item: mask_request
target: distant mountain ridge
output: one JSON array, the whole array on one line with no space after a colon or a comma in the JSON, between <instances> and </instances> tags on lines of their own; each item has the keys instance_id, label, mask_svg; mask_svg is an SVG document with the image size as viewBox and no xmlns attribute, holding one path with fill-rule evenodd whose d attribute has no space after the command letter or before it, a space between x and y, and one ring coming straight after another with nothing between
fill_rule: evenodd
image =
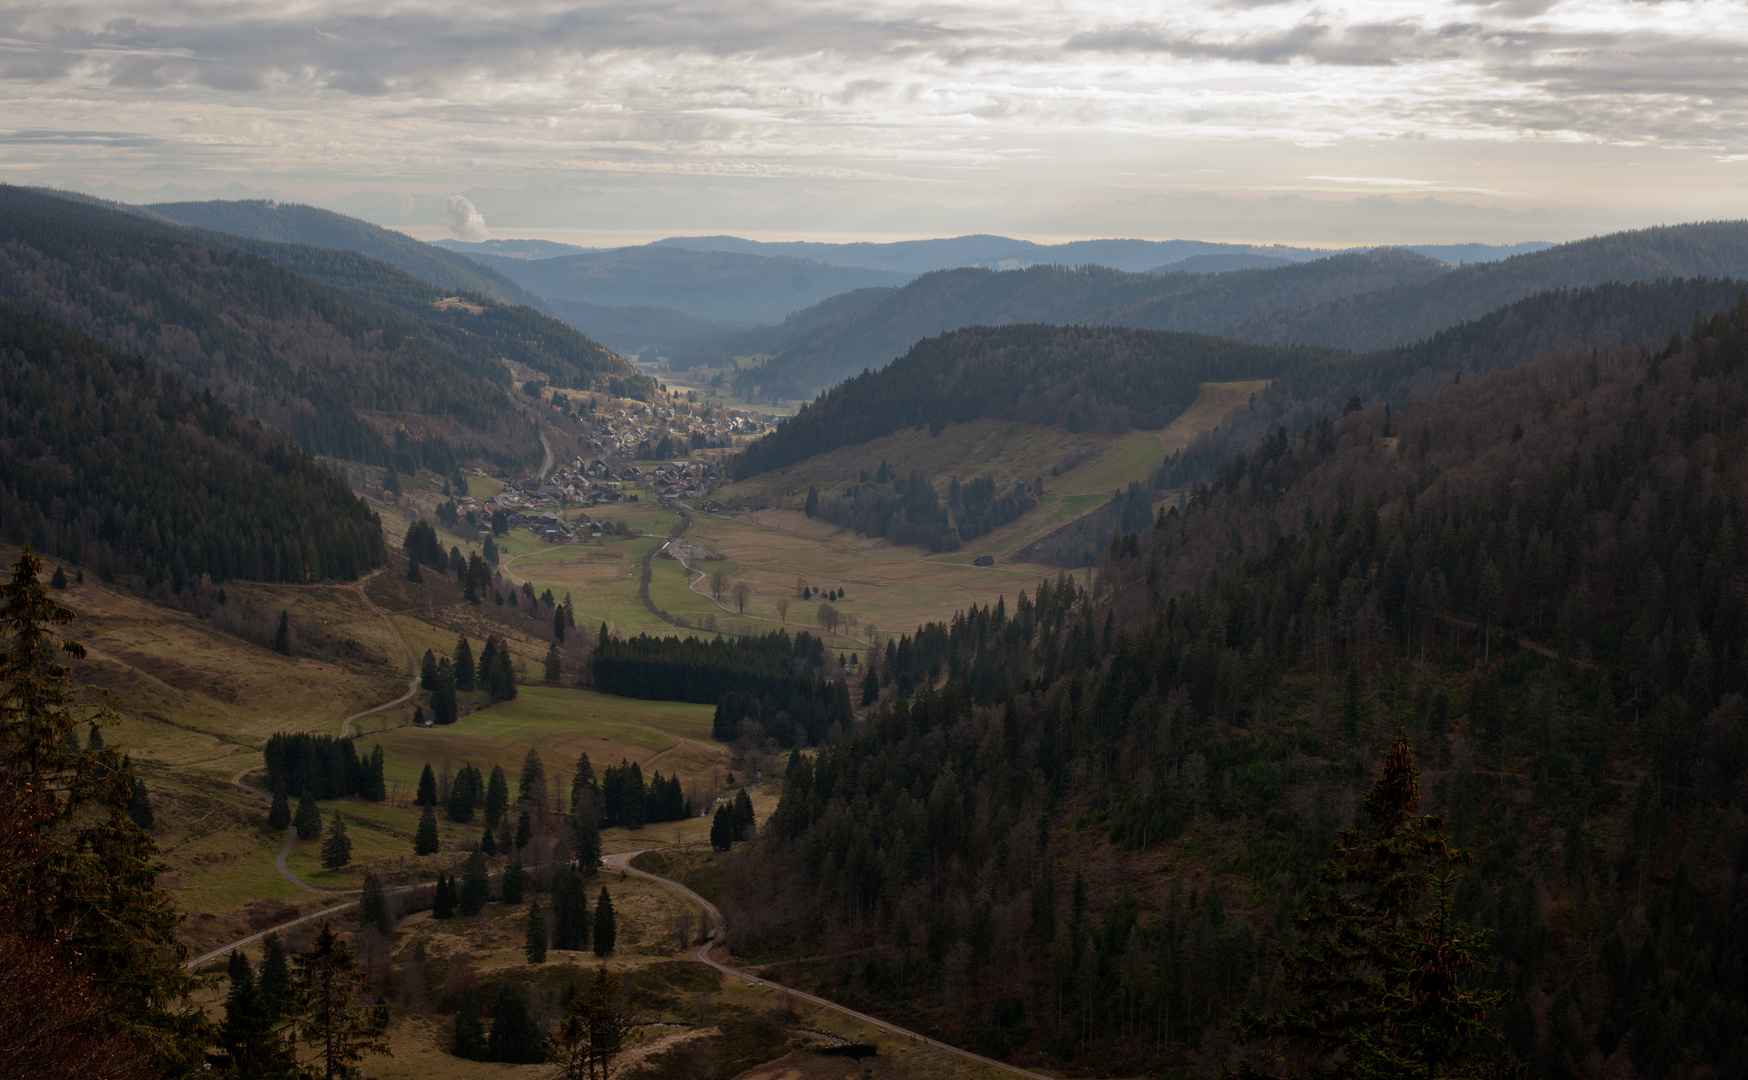
<instances>
[{"instance_id":1,"label":"distant mountain ridge","mask_svg":"<svg viewBox=\"0 0 1748 1080\"><path fill-rule=\"evenodd\" d=\"M355 252L388 264L438 286L483 294L504 303L542 308L541 300L503 275L466 256L351 217L306 205L259 200L213 201L150 204L145 209L164 218L187 226L259 240Z\"/></svg>"}]
</instances>

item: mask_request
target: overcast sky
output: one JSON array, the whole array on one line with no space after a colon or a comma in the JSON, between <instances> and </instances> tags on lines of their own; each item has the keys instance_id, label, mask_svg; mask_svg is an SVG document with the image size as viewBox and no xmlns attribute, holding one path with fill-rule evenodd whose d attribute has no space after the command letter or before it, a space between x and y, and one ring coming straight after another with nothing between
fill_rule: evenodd
<instances>
[{"instance_id":1,"label":"overcast sky","mask_svg":"<svg viewBox=\"0 0 1748 1080\"><path fill-rule=\"evenodd\" d=\"M330 206L441 236L448 195L465 194L493 234L624 238L705 232L846 239L994 232L1032 237L1143 236L1313 243L1559 239L1648 222L1748 216L1748 0L1721 2L1233 2L625 0L613 4L277 1L60 3L0 6L0 180L73 186L136 198L236 186Z\"/></svg>"}]
</instances>

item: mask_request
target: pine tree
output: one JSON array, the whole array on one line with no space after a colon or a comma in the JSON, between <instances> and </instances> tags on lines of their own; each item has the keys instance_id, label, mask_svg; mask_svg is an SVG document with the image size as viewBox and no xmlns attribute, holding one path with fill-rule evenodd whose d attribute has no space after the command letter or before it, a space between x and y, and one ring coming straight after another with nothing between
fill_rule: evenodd
<instances>
[{"instance_id":1,"label":"pine tree","mask_svg":"<svg viewBox=\"0 0 1748 1080\"><path fill-rule=\"evenodd\" d=\"M357 915L362 926L373 926L386 938L393 932L393 921L386 896L380 880L375 873L367 873L363 880Z\"/></svg>"},{"instance_id":2,"label":"pine tree","mask_svg":"<svg viewBox=\"0 0 1748 1080\"><path fill-rule=\"evenodd\" d=\"M548 947L544 914L537 900L530 904L527 917L525 939L525 955L529 964L537 965L545 963Z\"/></svg>"},{"instance_id":3,"label":"pine tree","mask_svg":"<svg viewBox=\"0 0 1748 1080\"><path fill-rule=\"evenodd\" d=\"M600 891L596 907L592 939L593 950L598 957L606 957L612 954L616 943L617 930L615 913L607 888L604 884Z\"/></svg>"},{"instance_id":4,"label":"pine tree","mask_svg":"<svg viewBox=\"0 0 1748 1080\"><path fill-rule=\"evenodd\" d=\"M515 846L519 848L527 846L532 837L532 825L530 813L526 808L519 812Z\"/></svg>"},{"instance_id":5,"label":"pine tree","mask_svg":"<svg viewBox=\"0 0 1748 1080\"><path fill-rule=\"evenodd\" d=\"M501 766L494 765L486 790L484 806L485 824L488 829L496 829L508 805L507 777Z\"/></svg>"},{"instance_id":6,"label":"pine tree","mask_svg":"<svg viewBox=\"0 0 1748 1080\"><path fill-rule=\"evenodd\" d=\"M514 849L508 853L505 867L500 877L500 887L502 902L506 904L517 904L522 901L527 883L527 878L520 849Z\"/></svg>"},{"instance_id":7,"label":"pine tree","mask_svg":"<svg viewBox=\"0 0 1748 1080\"><path fill-rule=\"evenodd\" d=\"M322 817L314 797L306 790L300 798L293 825L297 829L298 839L304 841L320 839L322 835Z\"/></svg>"},{"instance_id":8,"label":"pine tree","mask_svg":"<svg viewBox=\"0 0 1748 1080\"><path fill-rule=\"evenodd\" d=\"M337 871L350 863L352 846L343 821L338 811L334 812L332 826L322 843L322 865L330 871Z\"/></svg>"},{"instance_id":9,"label":"pine tree","mask_svg":"<svg viewBox=\"0 0 1748 1080\"><path fill-rule=\"evenodd\" d=\"M124 768L128 773L129 791L126 808L129 817L142 832L151 833L155 827L155 816L147 789L124 758Z\"/></svg>"},{"instance_id":10,"label":"pine tree","mask_svg":"<svg viewBox=\"0 0 1748 1080\"><path fill-rule=\"evenodd\" d=\"M289 617L288 612L282 609L279 619L274 641L274 650L284 655L291 655L291 647Z\"/></svg>"},{"instance_id":11,"label":"pine tree","mask_svg":"<svg viewBox=\"0 0 1748 1080\"><path fill-rule=\"evenodd\" d=\"M454 1025L452 1052L455 1056L469 1060L484 1060L486 1056L485 1034L477 992L472 986L466 986L460 993Z\"/></svg>"},{"instance_id":12,"label":"pine tree","mask_svg":"<svg viewBox=\"0 0 1748 1080\"><path fill-rule=\"evenodd\" d=\"M414 853L417 857L436 853L440 847L440 839L435 812L432 806L426 804L414 840Z\"/></svg>"},{"instance_id":13,"label":"pine tree","mask_svg":"<svg viewBox=\"0 0 1748 1080\"><path fill-rule=\"evenodd\" d=\"M426 763L419 778L414 805L426 807L434 807L437 803L436 778L430 763Z\"/></svg>"},{"instance_id":14,"label":"pine tree","mask_svg":"<svg viewBox=\"0 0 1748 1080\"><path fill-rule=\"evenodd\" d=\"M476 915L484 908L489 899L489 878L484 856L477 851L470 856L465 866L463 880L457 899L457 910L462 916L469 917Z\"/></svg>"},{"instance_id":15,"label":"pine tree","mask_svg":"<svg viewBox=\"0 0 1748 1080\"><path fill-rule=\"evenodd\" d=\"M1490 967L1476 955L1486 950L1488 934L1452 921L1450 892L1459 868L1472 864L1471 853L1449 847L1439 815L1419 815L1418 773L1407 741L1400 734L1388 752L1381 776L1362 803L1370 824L1341 832L1335 858L1324 864L1296 924L1302 948L1281 958L1281 980L1292 995L1291 1006L1267 1018L1241 1008L1230 1026L1240 1042L1269 1045L1266 1056L1279 1061L1278 1047L1290 1044L1306 1067L1278 1075L1293 1077L1340 1075L1360 1077L1475 1077L1496 1075L1505 1061L1504 1049L1484 1018L1504 1000L1501 992L1482 989ZM1277 1075L1244 1064L1237 1075L1248 1078Z\"/></svg>"},{"instance_id":16,"label":"pine tree","mask_svg":"<svg viewBox=\"0 0 1748 1080\"><path fill-rule=\"evenodd\" d=\"M387 1010L367 997L368 983L353 950L335 933L331 922L325 921L311 949L295 957L294 991L299 1007L295 1028L301 1041L310 1048L315 1059L315 1072L329 1079L358 1076L355 1064L367 1054L386 1053Z\"/></svg>"},{"instance_id":17,"label":"pine tree","mask_svg":"<svg viewBox=\"0 0 1748 1080\"><path fill-rule=\"evenodd\" d=\"M593 875L600 868L602 849L599 819L595 794L591 789L583 788L583 796L577 801L571 820L572 842L578 864L585 874Z\"/></svg>"},{"instance_id":18,"label":"pine tree","mask_svg":"<svg viewBox=\"0 0 1748 1080\"><path fill-rule=\"evenodd\" d=\"M518 802L543 802L546 792L546 775L543 761L536 749L530 748L526 754L519 777Z\"/></svg>"},{"instance_id":19,"label":"pine tree","mask_svg":"<svg viewBox=\"0 0 1748 1080\"><path fill-rule=\"evenodd\" d=\"M477 684L477 670L470 644L465 636L460 636L453 652L453 667L457 691L473 691Z\"/></svg>"},{"instance_id":20,"label":"pine tree","mask_svg":"<svg viewBox=\"0 0 1748 1080\"><path fill-rule=\"evenodd\" d=\"M512 665L512 659L507 646L501 645L494 656L489 677L486 681L486 687L493 701L499 702L513 700L518 696L518 690Z\"/></svg>"},{"instance_id":21,"label":"pine tree","mask_svg":"<svg viewBox=\"0 0 1748 1080\"><path fill-rule=\"evenodd\" d=\"M447 919L453 917L455 910L455 899L453 881L450 875L440 872L435 889L433 900L432 917L436 919Z\"/></svg>"},{"instance_id":22,"label":"pine tree","mask_svg":"<svg viewBox=\"0 0 1748 1080\"><path fill-rule=\"evenodd\" d=\"M422 658L420 668L420 689L427 692L434 692L437 688L437 662L435 654L431 649L427 649Z\"/></svg>"},{"instance_id":23,"label":"pine tree","mask_svg":"<svg viewBox=\"0 0 1748 1080\"><path fill-rule=\"evenodd\" d=\"M499 852L499 847L495 833L488 827L483 829L481 838L479 842L479 850L488 856L496 856Z\"/></svg>"},{"instance_id":24,"label":"pine tree","mask_svg":"<svg viewBox=\"0 0 1748 1080\"><path fill-rule=\"evenodd\" d=\"M563 678L562 663L562 656L556 643L550 643L543 662L543 669L544 681L550 685L555 685L561 682ZM555 616L556 621L562 616Z\"/></svg>"},{"instance_id":25,"label":"pine tree","mask_svg":"<svg viewBox=\"0 0 1748 1080\"><path fill-rule=\"evenodd\" d=\"M506 982L501 988L492 1010L492 1028L487 1044L486 1060L514 1064L534 1064L543 1062L545 1058L542 1033L529 1013L526 997L520 987Z\"/></svg>"},{"instance_id":26,"label":"pine tree","mask_svg":"<svg viewBox=\"0 0 1748 1080\"><path fill-rule=\"evenodd\" d=\"M571 792L571 806L574 811L583 792L592 791L598 796L598 785L588 756L586 752L580 754L573 776Z\"/></svg>"},{"instance_id":27,"label":"pine tree","mask_svg":"<svg viewBox=\"0 0 1748 1080\"><path fill-rule=\"evenodd\" d=\"M566 626L564 610L555 610L553 621L553 631L556 642L562 643L565 638ZM557 652L555 648L549 655Z\"/></svg>"},{"instance_id":28,"label":"pine tree","mask_svg":"<svg viewBox=\"0 0 1748 1080\"><path fill-rule=\"evenodd\" d=\"M263 955L258 977L260 990L275 1015L280 1014L288 1004L292 986L288 958L282 941L277 932L269 932L263 940Z\"/></svg>"}]
</instances>

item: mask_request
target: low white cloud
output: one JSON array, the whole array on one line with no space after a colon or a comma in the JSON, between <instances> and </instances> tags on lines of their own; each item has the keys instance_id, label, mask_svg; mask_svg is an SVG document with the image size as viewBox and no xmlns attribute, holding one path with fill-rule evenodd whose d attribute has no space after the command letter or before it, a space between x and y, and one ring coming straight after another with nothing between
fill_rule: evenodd
<instances>
[{"instance_id":1,"label":"low white cloud","mask_svg":"<svg viewBox=\"0 0 1748 1080\"><path fill-rule=\"evenodd\" d=\"M448 195L445 201L446 224L456 238L466 242L484 242L491 238L483 217L469 199L458 195Z\"/></svg>"}]
</instances>

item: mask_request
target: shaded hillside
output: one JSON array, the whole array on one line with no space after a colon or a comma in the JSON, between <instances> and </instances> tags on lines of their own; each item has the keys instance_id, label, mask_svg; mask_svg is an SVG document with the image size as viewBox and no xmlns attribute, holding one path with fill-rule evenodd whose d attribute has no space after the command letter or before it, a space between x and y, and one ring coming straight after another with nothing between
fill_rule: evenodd
<instances>
[{"instance_id":1,"label":"shaded hillside","mask_svg":"<svg viewBox=\"0 0 1748 1080\"><path fill-rule=\"evenodd\" d=\"M386 326L307 279L243 251L205 244L177 226L5 187L0 190L0 297L69 325L119 350L140 355L316 453L406 469L422 464L447 474L463 459L484 453L506 464L538 455L538 441L504 393L508 374L497 360L457 353L428 336L411 337Z\"/></svg>"},{"instance_id":2,"label":"shaded hillside","mask_svg":"<svg viewBox=\"0 0 1748 1080\"><path fill-rule=\"evenodd\" d=\"M65 193L0 186L0 206L119 230L134 235L250 252L323 286L385 330L418 339L451 362L484 370L493 369L506 357L542 373L561 386L602 389L624 396L645 396L655 388L653 380L637 376L627 362L558 319L523 304L504 304L483 293L440 286L396 266L353 250L271 241L179 225L152 211L90 198L68 199ZM402 240L415 256L424 245L379 229L388 239L378 246ZM260 204L214 203L213 216L224 217L223 207L256 206L256 213L271 216ZM472 262L457 254L439 253L467 267ZM342 232L350 219L328 214Z\"/></svg>"},{"instance_id":3,"label":"shaded hillside","mask_svg":"<svg viewBox=\"0 0 1748 1080\"><path fill-rule=\"evenodd\" d=\"M1334 417L1351 397L1400 407L1413 395L1429 396L1455 380L1512 368L1551 352L1659 343L1672 333L1687 329L1696 314L1713 315L1733 307L1748 285L1740 280L1683 279L1555 290L1527 298L1409 346L1338 358L1289 373L1258 395L1250 408L1236 412L1220 430L1206 432L1169 464L1160 481L1166 487L1180 487L1212 476L1215 469L1235 452L1256 443L1278 426L1295 433L1321 417Z\"/></svg>"},{"instance_id":4,"label":"shaded hillside","mask_svg":"<svg viewBox=\"0 0 1748 1080\"><path fill-rule=\"evenodd\" d=\"M1093 1076L1215 1071L1239 1062L1224 1025L1239 1006L1274 1015L1294 1003L1275 958L1339 829L1367 824L1360 801L1397 731L1413 742L1425 808L1475 860L1449 888L1450 917L1487 932L1463 936L1492 970L1478 982L1505 998L1483 1021L1532 1077L1737 1075L1748 1069L1748 940L1740 895L1748 831L1748 585L1740 571L1748 385L1748 301L1656 354L1628 348L1552 357L1415 400L1393 415L1376 406L1250 447L1189 502L1112 546L1092 589L1064 580L891 643L864 692L886 702L838 745L791 763L781 803L755 844L730 862L722 907L733 947L771 962L776 976L994 1055Z\"/></svg>"},{"instance_id":5,"label":"shaded hillside","mask_svg":"<svg viewBox=\"0 0 1748 1080\"><path fill-rule=\"evenodd\" d=\"M910 276L877 270L839 268L797 260L650 245L532 260L477 254L469 255L549 302L668 308L693 317L751 324L781 321L786 315L837 294L864 287L902 284Z\"/></svg>"},{"instance_id":6,"label":"shaded hillside","mask_svg":"<svg viewBox=\"0 0 1748 1080\"><path fill-rule=\"evenodd\" d=\"M403 234L361 220L311 206L255 200L213 201L150 204L146 209L164 218L193 227L263 241L355 252L396 267L420 279L446 289L479 293L504 303L540 307L540 300L507 278L464 255L417 241Z\"/></svg>"},{"instance_id":7,"label":"shaded hillside","mask_svg":"<svg viewBox=\"0 0 1748 1080\"><path fill-rule=\"evenodd\" d=\"M1437 276L1445 267L1426 258L1391 248L1266 269L1203 274L1130 274L1098 267L1039 266L1005 273L971 268L927 274L873 305L847 313L799 340L756 351L781 351L766 366L744 370L736 380L746 393L805 398L816 388L834 384L864 368L879 368L923 338L963 327L1015 323L1096 323L1153 329L1215 332L1247 314L1304 304L1309 298L1336 296Z\"/></svg>"},{"instance_id":8,"label":"shaded hillside","mask_svg":"<svg viewBox=\"0 0 1748 1080\"><path fill-rule=\"evenodd\" d=\"M940 426L987 416L1062 425L1071 430L1161 428L1198 396L1202 382L1268 377L1329 358L1326 351L1259 347L1204 335L1113 328L1018 325L970 328L920 342L904 356L876 372L866 372L832 389L766 436L748 446L736 461L736 477L741 480L841 446L859 444L905 427Z\"/></svg>"},{"instance_id":9,"label":"shaded hillside","mask_svg":"<svg viewBox=\"0 0 1748 1080\"><path fill-rule=\"evenodd\" d=\"M177 593L204 574L217 583L237 578L290 582L354 577L383 563L381 525L365 504L306 454L238 416L209 393L192 392L167 373L53 322L0 302L0 533L15 543L31 542L45 559L84 565L108 580L139 574L149 586L167 580Z\"/></svg>"},{"instance_id":10,"label":"shaded hillside","mask_svg":"<svg viewBox=\"0 0 1748 1080\"><path fill-rule=\"evenodd\" d=\"M1748 277L1748 221L1680 225L1624 232L1570 243L1500 261L1464 266L1432 282L1412 283L1271 315L1260 314L1230 327L1232 335L1259 342L1324 345L1356 350L1372 350L1410 343L1538 292L1618 281L1648 281L1679 277Z\"/></svg>"}]
</instances>

